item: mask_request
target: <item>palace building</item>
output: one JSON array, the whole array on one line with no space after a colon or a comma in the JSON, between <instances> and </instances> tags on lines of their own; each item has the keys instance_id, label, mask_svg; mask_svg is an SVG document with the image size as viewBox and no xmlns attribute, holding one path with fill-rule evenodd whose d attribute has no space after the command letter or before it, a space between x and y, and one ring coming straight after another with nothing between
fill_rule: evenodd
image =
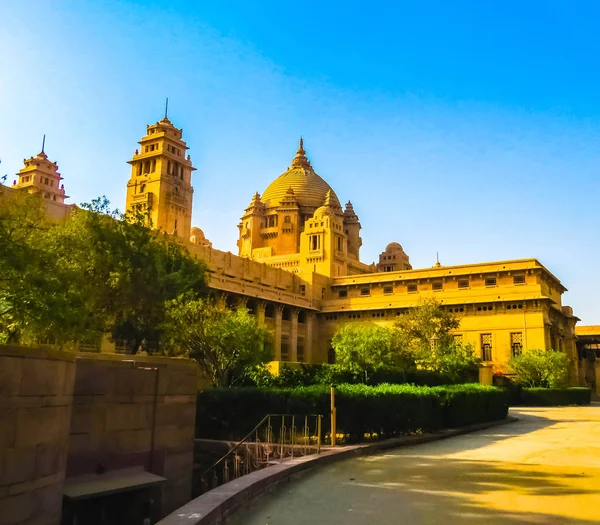
<instances>
[{"instance_id":1,"label":"palace building","mask_svg":"<svg viewBox=\"0 0 600 525\"><path fill-rule=\"evenodd\" d=\"M438 264L430 268L413 269L408 256L398 242L390 242L380 255L377 263L368 264L360 261L361 225L352 203L342 206L335 192L309 162L302 139L289 167L261 193L256 192L241 215L239 224L238 255L214 249L200 228L192 227L193 167L182 132L166 117L147 128L131 160L131 173L127 186L126 209L149 212L152 226L174 236L207 264L210 286L227 305L244 305L263 323L272 328L274 368L283 363L315 363L332 362L336 359L329 341L344 323L367 323L390 324L404 311L419 304L425 298L433 297L460 318L460 326L454 335L459 341L472 344L483 360L497 371L507 371L506 363L511 356L532 349L555 349L566 353L571 361L571 383L585 385L585 372L577 354L575 330L577 320L570 307L562 305L562 295L566 290L560 280L535 258L449 266ZM12 189L43 194L50 216L60 221L67 217L64 190L56 167L43 152L27 161ZM97 349L114 351L112 343L104 342Z\"/></svg>"}]
</instances>

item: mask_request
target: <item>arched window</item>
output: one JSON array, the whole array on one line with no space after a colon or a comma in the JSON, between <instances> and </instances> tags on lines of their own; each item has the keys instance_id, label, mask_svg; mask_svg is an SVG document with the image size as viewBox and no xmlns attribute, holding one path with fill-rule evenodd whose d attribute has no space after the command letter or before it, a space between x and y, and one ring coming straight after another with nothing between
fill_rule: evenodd
<instances>
[{"instance_id":1,"label":"arched window","mask_svg":"<svg viewBox=\"0 0 600 525\"><path fill-rule=\"evenodd\" d=\"M284 218L284 223L290 223L291 221L291 217L288 215L287 214Z\"/></svg>"}]
</instances>

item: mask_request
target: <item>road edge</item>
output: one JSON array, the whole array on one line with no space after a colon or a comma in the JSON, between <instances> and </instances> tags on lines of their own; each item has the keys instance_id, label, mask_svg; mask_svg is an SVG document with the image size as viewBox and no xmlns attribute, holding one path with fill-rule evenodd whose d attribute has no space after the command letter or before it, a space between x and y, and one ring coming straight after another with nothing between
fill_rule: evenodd
<instances>
[{"instance_id":1,"label":"road edge","mask_svg":"<svg viewBox=\"0 0 600 525\"><path fill-rule=\"evenodd\" d=\"M508 415L506 419L476 424L453 429L445 429L438 432L394 438L379 442L332 448L324 448L321 454L287 460L252 473L220 486L190 501L158 522L157 525L221 525L234 513L268 490L272 489L278 484L308 470L326 465L332 462L357 456L370 455L391 449L427 443L507 424L519 421L516 417Z\"/></svg>"}]
</instances>

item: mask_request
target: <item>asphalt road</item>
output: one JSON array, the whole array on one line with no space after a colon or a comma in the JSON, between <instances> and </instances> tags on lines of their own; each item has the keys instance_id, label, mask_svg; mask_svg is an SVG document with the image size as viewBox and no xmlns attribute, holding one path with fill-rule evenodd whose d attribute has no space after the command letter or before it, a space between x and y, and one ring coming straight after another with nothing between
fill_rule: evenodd
<instances>
[{"instance_id":1,"label":"asphalt road","mask_svg":"<svg viewBox=\"0 0 600 525\"><path fill-rule=\"evenodd\" d=\"M232 525L358 525L441 524L445 525L560 524L580 525L600 522L600 403L585 407L512 409L510 414L521 418L519 422L428 444L418 445L375 456L351 459L332 464L279 487L273 494L262 497L231 520Z\"/></svg>"}]
</instances>

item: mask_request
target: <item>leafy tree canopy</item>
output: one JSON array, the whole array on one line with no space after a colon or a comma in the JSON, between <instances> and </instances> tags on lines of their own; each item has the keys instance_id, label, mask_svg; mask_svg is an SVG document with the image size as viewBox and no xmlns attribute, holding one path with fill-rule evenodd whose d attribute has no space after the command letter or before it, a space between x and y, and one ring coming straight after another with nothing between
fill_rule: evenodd
<instances>
[{"instance_id":1,"label":"leafy tree canopy","mask_svg":"<svg viewBox=\"0 0 600 525\"><path fill-rule=\"evenodd\" d=\"M272 357L265 344L269 333L265 328L258 325L256 319L244 308L231 310L207 300L199 299L186 301L176 300L169 305L165 326L172 348L177 348L176 352L196 360L204 374L214 386L230 386L243 377L250 367L269 361Z\"/></svg>"},{"instance_id":2,"label":"leafy tree canopy","mask_svg":"<svg viewBox=\"0 0 600 525\"><path fill-rule=\"evenodd\" d=\"M365 382L368 382L368 377L371 372L381 368L399 366L406 364L400 349L396 346L392 331L387 328L373 324L362 324L358 325L346 324L337 331L332 340L332 345L336 353L336 363L342 367L354 373L364 374Z\"/></svg>"},{"instance_id":3,"label":"leafy tree canopy","mask_svg":"<svg viewBox=\"0 0 600 525\"><path fill-rule=\"evenodd\" d=\"M136 353L142 346L149 351L157 351L160 346L166 303L182 295L196 298L207 294L204 264L193 257L170 237L147 227L144 217L113 212L106 198L100 198L75 210L64 226L51 225L45 220L43 206L38 196L18 196L0 209L0 268L3 278L0 284L0 328L5 340L15 341L51 339L59 344L97 338L104 333L109 333L113 340L128 340L130 353Z\"/></svg>"},{"instance_id":4,"label":"leafy tree canopy","mask_svg":"<svg viewBox=\"0 0 600 525\"><path fill-rule=\"evenodd\" d=\"M534 349L528 350L518 356L512 357L509 361L509 366L517 376L517 382L526 387L563 388L567 386L568 382L568 373L569 359L564 353L551 350Z\"/></svg>"}]
</instances>

